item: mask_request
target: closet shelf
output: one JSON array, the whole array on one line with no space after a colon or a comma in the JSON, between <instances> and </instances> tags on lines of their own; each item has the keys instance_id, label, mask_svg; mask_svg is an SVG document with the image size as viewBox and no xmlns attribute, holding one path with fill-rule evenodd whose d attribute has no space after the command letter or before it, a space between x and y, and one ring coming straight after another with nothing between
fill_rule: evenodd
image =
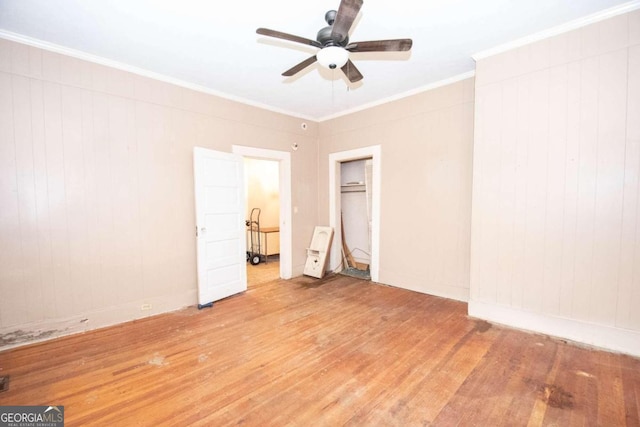
<instances>
[{"instance_id":1,"label":"closet shelf","mask_svg":"<svg viewBox=\"0 0 640 427\"><path fill-rule=\"evenodd\" d=\"M364 183L360 184L361 183L354 183L352 184L347 184L341 185L341 191L342 193L353 192L365 192L366 188Z\"/></svg>"}]
</instances>

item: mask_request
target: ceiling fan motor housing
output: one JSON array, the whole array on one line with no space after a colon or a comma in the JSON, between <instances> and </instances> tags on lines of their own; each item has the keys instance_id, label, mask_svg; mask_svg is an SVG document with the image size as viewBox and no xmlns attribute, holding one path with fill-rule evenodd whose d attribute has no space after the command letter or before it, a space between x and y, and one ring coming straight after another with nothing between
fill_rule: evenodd
<instances>
[{"instance_id":1,"label":"ceiling fan motor housing","mask_svg":"<svg viewBox=\"0 0 640 427\"><path fill-rule=\"evenodd\" d=\"M336 40L332 38L333 25L337 12L334 10L329 10L325 15L325 19L329 25L321 29L317 34L316 40L324 46L338 46L343 47L347 46L349 40L348 36L341 40Z\"/></svg>"}]
</instances>

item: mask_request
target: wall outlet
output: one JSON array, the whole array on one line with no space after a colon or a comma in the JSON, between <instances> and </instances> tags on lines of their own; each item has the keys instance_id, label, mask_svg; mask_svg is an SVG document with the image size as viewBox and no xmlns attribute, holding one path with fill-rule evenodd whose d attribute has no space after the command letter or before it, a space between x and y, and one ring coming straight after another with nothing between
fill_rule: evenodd
<instances>
[{"instance_id":1,"label":"wall outlet","mask_svg":"<svg viewBox=\"0 0 640 427\"><path fill-rule=\"evenodd\" d=\"M141 305L141 311L144 311L149 310L153 307L152 306L150 303L146 303Z\"/></svg>"}]
</instances>

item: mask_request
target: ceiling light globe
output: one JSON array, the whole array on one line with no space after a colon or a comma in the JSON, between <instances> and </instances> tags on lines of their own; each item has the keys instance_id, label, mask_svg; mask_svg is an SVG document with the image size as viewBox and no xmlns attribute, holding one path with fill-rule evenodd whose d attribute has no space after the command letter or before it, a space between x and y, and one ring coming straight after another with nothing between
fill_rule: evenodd
<instances>
[{"instance_id":1,"label":"ceiling light globe","mask_svg":"<svg viewBox=\"0 0 640 427\"><path fill-rule=\"evenodd\" d=\"M326 68L331 69L340 68L345 65L349 58L349 52L342 47L334 46L330 46L322 49L317 53L316 57L320 65Z\"/></svg>"}]
</instances>

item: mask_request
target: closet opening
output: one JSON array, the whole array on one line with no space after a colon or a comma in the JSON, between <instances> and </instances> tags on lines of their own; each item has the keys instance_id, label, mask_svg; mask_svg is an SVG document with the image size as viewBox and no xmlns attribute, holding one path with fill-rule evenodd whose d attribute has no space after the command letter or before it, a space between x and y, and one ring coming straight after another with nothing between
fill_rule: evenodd
<instances>
[{"instance_id":1,"label":"closet opening","mask_svg":"<svg viewBox=\"0 0 640 427\"><path fill-rule=\"evenodd\" d=\"M342 257L342 266L341 273L370 280L372 213L372 158L340 162L340 189Z\"/></svg>"},{"instance_id":2,"label":"closet opening","mask_svg":"<svg viewBox=\"0 0 640 427\"><path fill-rule=\"evenodd\" d=\"M329 154L329 224L335 231L331 249L330 270L336 272L354 273L358 277L370 278L374 282L379 282L380 222L381 158L381 147L377 145Z\"/></svg>"}]
</instances>

